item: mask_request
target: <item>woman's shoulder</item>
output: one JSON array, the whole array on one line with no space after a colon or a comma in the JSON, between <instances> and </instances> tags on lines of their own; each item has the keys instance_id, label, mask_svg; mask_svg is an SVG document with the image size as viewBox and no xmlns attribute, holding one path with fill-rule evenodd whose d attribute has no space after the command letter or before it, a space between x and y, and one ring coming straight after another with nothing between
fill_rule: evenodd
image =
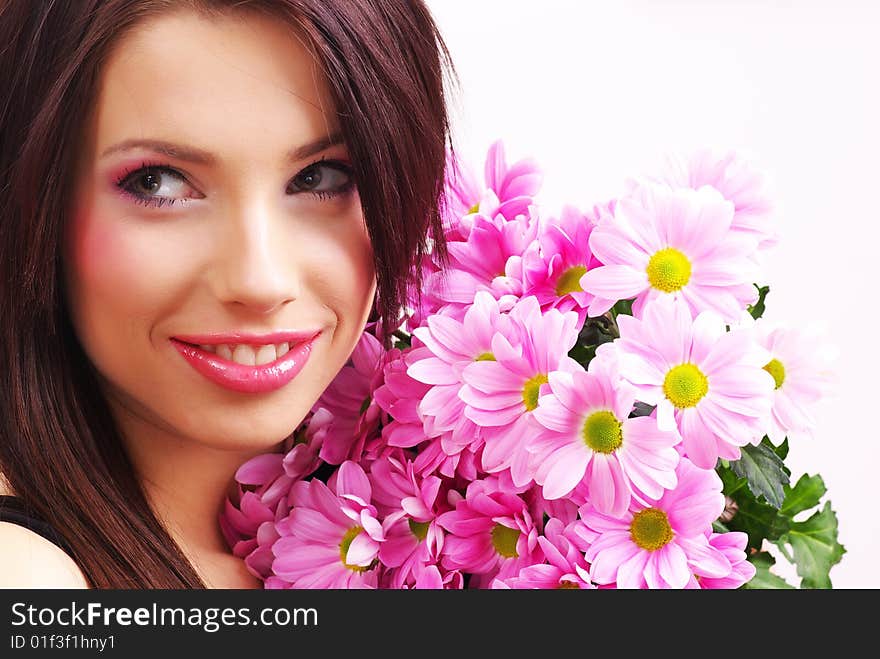
<instances>
[{"instance_id":1,"label":"woman's shoulder","mask_svg":"<svg viewBox=\"0 0 880 659\"><path fill-rule=\"evenodd\" d=\"M45 537L18 523L0 520L0 588L89 588L88 583L82 572L73 560L62 548ZM0 497L12 497L13 493L0 473Z\"/></svg>"},{"instance_id":2,"label":"woman's shoulder","mask_svg":"<svg viewBox=\"0 0 880 659\"><path fill-rule=\"evenodd\" d=\"M0 521L0 588L88 588L88 582L80 569L69 555L57 545L40 535L21 525L10 522Z\"/></svg>"}]
</instances>

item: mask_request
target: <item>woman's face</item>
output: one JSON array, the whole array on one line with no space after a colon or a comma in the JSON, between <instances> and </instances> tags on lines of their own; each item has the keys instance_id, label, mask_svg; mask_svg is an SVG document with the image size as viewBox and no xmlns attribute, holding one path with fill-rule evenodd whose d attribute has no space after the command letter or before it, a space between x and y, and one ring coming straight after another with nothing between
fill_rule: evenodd
<instances>
[{"instance_id":1,"label":"woman's face","mask_svg":"<svg viewBox=\"0 0 880 659\"><path fill-rule=\"evenodd\" d=\"M249 450L269 447L289 435L347 360L365 325L376 290L372 251L344 145L338 142L339 125L325 80L309 51L283 22L261 17L207 19L188 12L153 18L122 38L105 63L93 112L87 123L66 245L65 272L69 309L78 338L101 377L111 408L130 440L147 431L221 448ZM309 351L293 346L318 331Z\"/></svg>"}]
</instances>

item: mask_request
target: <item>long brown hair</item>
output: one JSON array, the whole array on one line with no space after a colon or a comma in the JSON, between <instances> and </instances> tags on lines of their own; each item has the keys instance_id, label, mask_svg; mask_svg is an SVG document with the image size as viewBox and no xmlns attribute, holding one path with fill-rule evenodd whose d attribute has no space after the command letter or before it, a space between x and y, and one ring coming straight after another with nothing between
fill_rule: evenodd
<instances>
[{"instance_id":1,"label":"long brown hair","mask_svg":"<svg viewBox=\"0 0 880 659\"><path fill-rule=\"evenodd\" d=\"M446 260L441 220L446 150L452 148L446 100L457 79L446 45L422 0L75 0L4 0L0 5L0 471L17 496L61 533L91 585L98 588L174 588L205 587L198 574L152 511L129 460L92 366L75 336L66 307L60 256L69 201L65 186L74 171L85 117L96 96L101 64L114 43L137 23L163 12L190 8L210 17L243 10L267 11L305 33L327 77L347 144L374 253L377 288L374 315L387 346L409 291L420 291L420 269L413 266L429 251Z\"/></svg>"}]
</instances>

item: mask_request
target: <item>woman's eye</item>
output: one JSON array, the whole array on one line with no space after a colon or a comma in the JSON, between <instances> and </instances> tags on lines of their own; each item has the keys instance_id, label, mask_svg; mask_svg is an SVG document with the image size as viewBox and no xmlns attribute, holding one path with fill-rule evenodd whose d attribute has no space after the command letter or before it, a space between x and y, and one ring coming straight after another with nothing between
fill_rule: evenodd
<instances>
[{"instance_id":1,"label":"woman's eye","mask_svg":"<svg viewBox=\"0 0 880 659\"><path fill-rule=\"evenodd\" d=\"M141 168L124 177L117 185L123 193L129 196L139 203L155 206L170 205L178 201L184 201L190 197L184 196L189 187L184 177L172 169L165 167L150 166Z\"/></svg>"},{"instance_id":2,"label":"woman's eye","mask_svg":"<svg viewBox=\"0 0 880 659\"><path fill-rule=\"evenodd\" d=\"M320 198L324 199L346 193L354 187L354 180L351 168L341 162L333 161L321 161L304 168L292 181L288 191L294 194L305 192L312 194Z\"/></svg>"}]
</instances>

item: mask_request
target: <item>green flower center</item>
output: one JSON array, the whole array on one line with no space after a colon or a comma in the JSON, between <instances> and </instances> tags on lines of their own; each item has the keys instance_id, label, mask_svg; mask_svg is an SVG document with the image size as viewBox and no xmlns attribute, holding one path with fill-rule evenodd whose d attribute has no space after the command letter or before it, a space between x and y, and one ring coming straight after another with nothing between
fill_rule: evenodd
<instances>
[{"instance_id":1,"label":"green flower center","mask_svg":"<svg viewBox=\"0 0 880 659\"><path fill-rule=\"evenodd\" d=\"M425 540L431 522L418 522L411 518L408 521L410 530L419 541Z\"/></svg>"},{"instance_id":2,"label":"green flower center","mask_svg":"<svg viewBox=\"0 0 880 659\"><path fill-rule=\"evenodd\" d=\"M475 361L497 361L492 352L485 352L478 355L475 359Z\"/></svg>"},{"instance_id":3,"label":"green flower center","mask_svg":"<svg viewBox=\"0 0 880 659\"><path fill-rule=\"evenodd\" d=\"M668 293L680 290L689 282L692 270L690 261L681 251L670 247L656 252L650 259L646 270L650 284L654 288Z\"/></svg>"},{"instance_id":4,"label":"green flower center","mask_svg":"<svg viewBox=\"0 0 880 659\"><path fill-rule=\"evenodd\" d=\"M673 404L678 409L694 407L706 394L709 388L707 377L693 364L688 363L676 366L669 370L664 380L663 389L666 396Z\"/></svg>"},{"instance_id":5,"label":"green flower center","mask_svg":"<svg viewBox=\"0 0 880 659\"><path fill-rule=\"evenodd\" d=\"M579 265L570 268L563 272L557 282L555 291L557 296L562 296L574 292L579 292L583 290L580 284L580 279L587 271L586 267Z\"/></svg>"},{"instance_id":6,"label":"green flower center","mask_svg":"<svg viewBox=\"0 0 880 659\"><path fill-rule=\"evenodd\" d=\"M476 213L479 211L479 202L478 202L472 206L469 210L467 214L471 214Z\"/></svg>"},{"instance_id":7,"label":"green flower center","mask_svg":"<svg viewBox=\"0 0 880 659\"><path fill-rule=\"evenodd\" d=\"M491 538L493 546L498 554L507 558L514 558L519 557L515 547L521 533L519 530L510 528L499 523L497 523L493 528L491 532Z\"/></svg>"},{"instance_id":8,"label":"green flower center","mask_svg":"<svg viewBox=\"0 0 880 659\"><path fill-rule=\"evenodd\" d=\"M340 554L342 562L346 568L356 572L364 572L371 568L367 567L355 565L351 565L346 562L347 553L353 541L364 529L360 526L354 526L346 531L340 543Z\"/></svg>"},{"instance_id":9,"label":"green flower center","mask_svg":"<svg viewBox=\"0 0 880 659\"><path fill-rule=\"evenodd\" d=\"M764 370L771 374L775 382L775 388L779 389L785 381L785 369L783 364L777 359L773 359L763 367Z\"/></svg>"},{"instance_id":10,"label":"green flower center","mask_svg":"<svg viewBox=\"0 0 880 659\"><path fill-rule=\"evenodd\" d=\"M539 393L541 385L548 382L548 378L546 374L539 374L526 381L523 388L522 396L524 404L527 410L531 411L537 408L538 404Z\"/></svg>"},{"instance_id":11,"label":"green flower center","mask_svg":"<svg viewBox=\"0 0 880 659\"><path fill-rule=\"evenodd\" d=\"M582 434L585 444L594 451L607 454L613 452L622 445L622 425L611 411L604 410L595 412L588 416L583 426Z\"/></svg>"},{"instance_id":12,"label":"green flower center","mask_svg":"<svg viewBox=\"0 0 880 659\"><path fill-rule=\"evenodd\" d=\"M643 549L650 551L658 550L670 542L674 535L665 512L655 508L647 508L634 514L630 528L630 532L633 542Z\"/></svg>"}]
</instances>

